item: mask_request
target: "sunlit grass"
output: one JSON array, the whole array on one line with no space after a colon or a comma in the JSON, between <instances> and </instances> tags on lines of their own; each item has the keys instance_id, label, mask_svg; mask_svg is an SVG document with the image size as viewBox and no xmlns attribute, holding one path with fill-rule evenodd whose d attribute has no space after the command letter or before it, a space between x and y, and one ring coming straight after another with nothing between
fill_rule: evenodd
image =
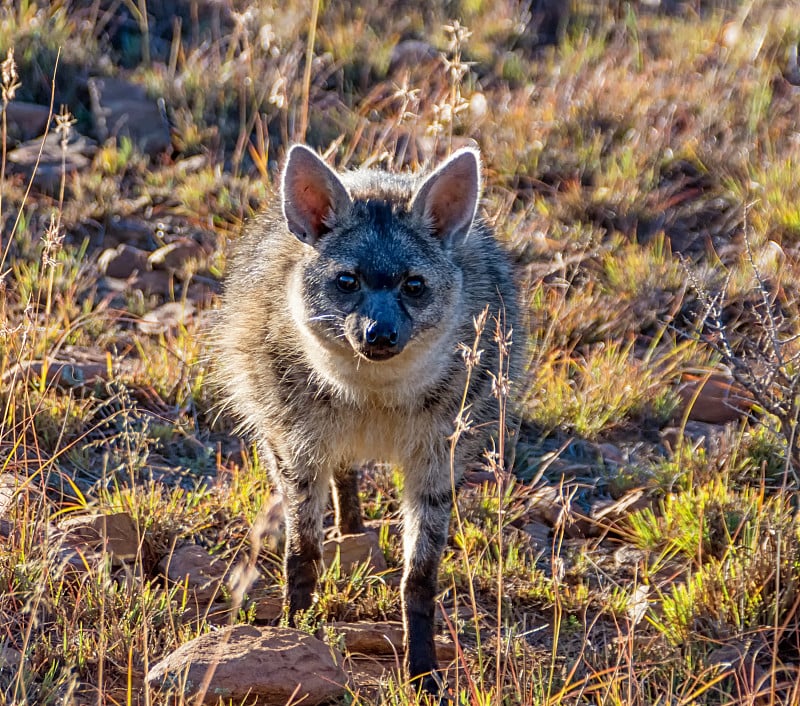
<instances>
[{"instance_id":1,"label":"sunlit grass","mask_svg":"<svg viewBox=\"0 0 800 706\"><path fill-rule=\"evenodd\" d=\"M531 366L516 384L522 421L515 439L537 451L528 474L565 504L548 515L534 502L536 488L508 479L464 489L441 569L438 617L442 634L456 630L462 648L449 675L457 704L624 704L792 702L798 616L797 471L790 438L798 420L762 410L724 430L686 418L676 393L686 373L720 367L719 339L696 329L711 296L725 286L721 320L738 346L749 339L784 354L784 363L764 371L765 392L796 397L800 142L791 61L797 6L758 2L725 11L704 6L693 16L668 16L638 3L577 3L559 47L536 47L519 3L468 1L459 8L439 2L398 15L393 7L323 6L313 56L308 141L348 168L362 162L416 167L465 137L480 143L485 169L485 213L515 255L527 328L514 333L514 345L527 347ZM63 195L42 193L6 168L0 204L0 479L12 489L0 512L0 647L16 650L21 662L0 665L0 704L166 703L143 682L148 667L219 620L256 621L250 584L219 586L224 618L193 608L192 588L165 580L158 565L183 544L195 544L244 576L251 561L272 599L283 590L277 542L261 511L274 500L265 459L236 436L210 382L205 319L225 269L225 244L276 189L274 177L289 142L298 138L308 16L298 8L234 3L230 15L164 18L151 2L151 36L127 43L103 14L62 3L21 2L0 9L0 55L14 48L20 86L4 76L4 106L21 99L47 104L53 87L87 132L92 119L81 76L119 74L164 99L174 151L150 159L128 139L99 145L89 168L62 179ZM329 564L303 628L313 633L333 619L398 620L401 540L385 521L377 531L389 574ZM148 253L173 232L215 250L172 271L173 290L161 296L106 281L95 264L111 233ZM74 549L61 530L73 517L128 514L142 548L131 558ZM380 466L364 473L363 505L371 520L398 520L400 471ZM388 673L375 692L353 690L341 703L413 704L416 698L403 677ZM138 324L159 304L174 299L196 305L192 319L146 334ZM395 45L413 38L442 62L393 68ZM614 516L602 511L632 491L642 495L634 507ZM780 323L778 332L756 325L765 298ZM741 666L716 659L715 649L742 649ZM198 281L208 287L209 299L192 301L189 286ZM18 146L7 137L2 154ZM69 363L58 380L52 369Z\"/></svg>"}]
</instances>

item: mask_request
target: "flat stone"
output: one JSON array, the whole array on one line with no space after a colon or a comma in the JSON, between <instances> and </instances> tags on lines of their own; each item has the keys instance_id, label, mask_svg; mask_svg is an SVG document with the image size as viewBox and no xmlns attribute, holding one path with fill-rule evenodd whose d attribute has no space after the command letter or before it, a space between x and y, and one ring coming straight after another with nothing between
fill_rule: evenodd
<instances>
[{"instance_id":1,"label":"flat stone","mask_svg":"<svg viewBox=\"0 0 800 706\"><path fill-rule=\"evenodd\" d=\"M534 547L542 551L551 547L553 543L551 538L552 530L551 526L540 521L535 521L531 522L527 522L521 529L530 537Z\"/></svg>"},{"instance_id":2,"label":"flat stone","mask_svg":"<svg viewBox=\"0 0 800 706\"><path fill-rule=\"evenodd\" d=\"M63 388L89 387L121 376L133 375L141 366L140 362L130 358L112 358L110 366L107 353L100 349L80 346L65 345L58 352L58 357L45 361L23 361L8 368L2 377L3 384L23 383L44 377L46 386L58 385Z\"/></svg>"},{"instance_id":3,"label":"flat stone","mask_svg":"<svg viewBox=\"0 0 800 706\"><path fill-rule=\"evenodd\" d=\"M371 532L365 532L356 534L346 535L326 540L323 545L323 561L329 567L338 555L340 559L340 565L343 571L350 572L355 565L367 562L372 572L377 573L383 572L388 569L377 535Z\"/></svg>"},{"instance_id":4,"label":"flat stone","mask_svg":"<svg viewBox=\"0 0 800 706\"><path fill-rule=\"evenodd\" d=\"M24 143L8 153L7 157L8 167L11 172L23 174L27 180L33 177L33 184L43 191L54 193L60 184L62 177L87 169L91 162L90 156L97 150L93 141L71 129L64 146L60 135L52 130L44 139L37 138Z\"/></svg>"},{"instance_id":5,"label":"flat stone","mask_svg":"<svg viewBox=\"0 0 800 706\"><path fill-rule=\"evenodd\" d=\"M372 621L341 622L337 621L331 624L337 634L343 637L345 647L348 653L360 655L379 656L403 655L404 651L404 631L403 624L398 621ZM448 663L455 658L457 651L453 642L447 637L440 635L434 635L437 658L440 663Z\"/></svg>"},{"instance_id":6,"label":"flat stone","mask_svg":"<svg viewBox=\"0 0 800 706\"><path fill-rule=\"evenodd\" d=\"M689 406L687 420L716 424L720 424L741 419L747 416L755 404L751 394L731 378L718 374L707 376L687 375L676 392L683 402L678 416L682 417Z\"/></svg>"},{"instance_id":7,"label":"flat stone","mask_svg":"<svg viewBox=\"0 0 800 706\"><path fill-rule=\"evenodd\" d=\"M149 264L154 268L172 270L177 270L183 267L190 261L202 262L207 259L208 253L199 243L189 238L181 238L152 252L149 257Z\"/></svg>"},{"instance_id":8,"label":"flat stone","mask_svg":"<svg viewBox=\"0 0 800 706\"><path fill-rule=\"evenodd\" d=\"M525 518L526 522L531 524L540 523L556 528L563 528L567 537L575 539L597 536L600 532L600 528L588 518L573 511L569 504L564 502L564 498L555 486L545 485L531 493L529 501L529 508Z\"/></svg>"},{"instance_id":9,"label":"flat stone","mask_svg":"<svg viewBox=\"0 0 800 706\"><path fill-rule=\"evenodd\" d=\"M98 260L98 267L104 275L115 278L127 279L136 273L148 269L148 252L127 244L123 243L114 248L107 248L100 256Z\"/></svg>"},{"instance_id":10,"label":"flat stone","mask_svg":"<svg viewBox=\"0 0 800 706\"><path fill-rule=\"evenodd\" d=\"M208 687L200 699L200 703L217 704L222 697L227 702L282 706L290 701L310 706L341 697L345 692L348 677L339 665L342 657L321 641L301 631L289 628L236 625L203 635L183 645L152 667L146 678L151 687L178 692L184 696L198 699L204 682L211 674Z\"/></svg>"},{"instance_id":11,"label":"flat stone","mask_svg":"<svg viewBox=\"0 0 800 706\"><path fill-rule=\"evenodd\" d=\"M397 621L372 622L366 621L358 621L356 622L333 622L332 626L338 634L344 638L344 644L348 652L369 655L381 655L402 654L404 650L403 644L404 632L402 623Z\"/></svg>"},{"instance_id":12,"label":"flat stone","mask_svg":"<svg viewBox=\"0 0 800 706\"><path fill-rule=\"evenodd\" d=\"M66 534L65 541L70 546L82 549L82 553L108 551L117 561L127 561L134 560L142 553L148 552L135 519L126 511L112 514L67 517L58 525Z\"/></svg>"},{"instance_id":13,"label":"flat stone","mask_svg":"<svg viewBox=\"0 0 800 706\"><path fill-rule=\"evenodd\" d=\"M17 141L26 141L44 134L50 115L49 107L28 102L15 100L9 103L6 109L6 115L8 123L8 132L10 139Z\"/></svg>"},{"instance_id":14,"label":"flat stone","mask_svg":"<svg viewBox=\"0 0 800 706\"><path fill-rule=\"evenodd\" d=\"M0 669L4 668L8 670L17 670L22 663L23 659L22 653L18 650L9 646L0 646Z\"/></svg>"},{"instance_id":15,"label":"flat stone","mask_svg":"<svg viewBox=\"0 0 800 706\"><path fill-rule=\"evenodd\" d=\"M193 317L195 310L194 305L189 302L168 302L147 313L137 325L138 329L144 333L151 334L160 334L177 328L188 323Z\"/></svg>"},{"instance_id":16,"label":"flat stone","mask_svg":"<svg viewBox=\"0 0 800 706\"><path fill-rule=\"evenodd\" d=\"M480 486L486 484L491 485L495 485L497 481L497 474L491 471L473 470L466 470L463 476L464 484Z\"/></svg>"},{"instance_id":17,"label":"flat stone","mask_svg":"<svg viewBox=\"0 0 800 706\"><path fill-rule=\"evenodd\" d=\"M389 73L393 73L403 68L410 67L418 67L425 64L443 63L442 57L440 53L435 47L428 43L420 40L409 39L401 41L393 47L390 57Z\"/></svg>"},{"instance_id":18,"label":"flat stone","mask_svg":"<svg viewBox=\"0 0 800 706\"><path fill-rule=\"evenodd\" d=\"M110 248L121 244L125 244L137 247L141 249L150 250L158 244L154 236L156 226L146 221L134 218L128 218L112 217L105 225L105 231L103 241L106 246Z\"/></svg>"},{"instance_id":19,"label":"flat stone","mask_svg":"<svg viewBox=\"0 0 800 706\"><path fill-rule=\"evenodd\" d=\"M252 602L255 608L255 620L262 622L270 622L276 620L282 616L283 612L283 599L275 596L261 596L253 599Z\"/></svg>"},{"instance_id":20,"label":"flat stone","mask_svg":"<svg viewBox=\"0 0 800 706\"><path fill-rule=\"evenodd\" d=\"M99 382L107 380L109 376L107 364L96 362L82 362L52 361L48 362L45 371L45 364L40 361L25 361L9 369L3 377L3 382L10 382L13 378L30 380L41 378L43 370L46 386L58 386L64 388L76 388L93 385Z\"/></svg>"},{"instance_id":21,"label":"flat stone","mask_svg":"<svg viewBox=\"0 0 800 706\"><path fill-rule=\"evenodd\" d=\"M611 522L625 518L634 511L650 504L649 500L645 498L643 489L633 489L617 499L598 499L593 502L591 506L590 515L593 520Z\"/></svg>"},{"instance_id":22,"label":"flat stone","mask_svg":"<svg viewBox=\"0 0 800 706\"><path fill-rule=\"evenodd\" d=\"M142 153L153 156L171 149L171 140L169 126L165 118L164 111L157 102L149 97L144 87L118 78L91 78L88 83L93 117L98 134L102 141L112 138L128 137Z\"/></svg>"},{"instance_id":23,"label":"flat stone","mask_svg":"<svg viewBox=\"0 0 800 706\"><path fill-rule=\"evenodd\" d=\"M351 655L348 659L347 666L354 684L354 691L362 697L363 701L358 703L384 703L381 699L388 677L393 674L397 681L403 682L401 662L393 656L387 657Z\"/></svg>"},{"instance_id":24,"label":"flat stone","mask_svg":"<svg viewBox=\"0 0 800 706\"><path fill-rule=\"evenodd\" d=\"M210 305L214 296L219 294L221 290L218 282L210 283L206 281L198 281L194 278L186 289L186 299L199 305L205 307Z\"/></svg>"},{"instance_id":25,"label":"flat stone","mask_svg":"<svg viewBox=\"0 0 800 706\"><path fill-rule=\"evenodd\" d=\"M159 569L167 578L170 582L185 585L196 603L201 607L205 607L215 600L222 598L222 584L228 571L228 563L211 555L203 548L194 544L178 547L169 555L163 558L159 564Z\"/></svg>"},{"instance_id":26,"label":"flat stone","mask_svg":"<svg viewBox=\"0 0 800 706\"><path fill-rule=\"evenodd\" d=\"M103 278L102 283L105 288L111 291L122 292L139 290L146 294L160 295L166 297L170 296L178 286L170 272L162 271L148 271L138 272L133 276L125 279L110 277Z\"/></svg>"}]
</instances>

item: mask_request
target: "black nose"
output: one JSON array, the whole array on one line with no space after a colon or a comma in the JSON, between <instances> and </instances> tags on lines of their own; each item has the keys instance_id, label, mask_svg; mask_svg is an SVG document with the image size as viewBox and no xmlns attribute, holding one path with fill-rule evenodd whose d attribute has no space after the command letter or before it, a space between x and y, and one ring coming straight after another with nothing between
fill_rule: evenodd
<instances>
[{"instance_id":1,"label":"black nose","mask_svg":"<svg viewBox=\"0 0 800 706\"><path fill-rule=\"evenodd\" d=\"M398 344L398 332L396 328L393 324L386 322L373 322L366 327L365 338L368 345L378 347L392 347Z\"/></svg>"}]
</instances>

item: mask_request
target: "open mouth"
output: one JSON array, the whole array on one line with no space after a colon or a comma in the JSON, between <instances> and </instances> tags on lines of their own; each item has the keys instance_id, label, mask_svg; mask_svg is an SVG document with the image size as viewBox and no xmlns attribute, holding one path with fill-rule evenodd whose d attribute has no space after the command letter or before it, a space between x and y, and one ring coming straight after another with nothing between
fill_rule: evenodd
<instances>
[{"instance_id":1,"label":"open mouth","mask_svg":"<svg viewBox=\"0 0 800 706\"><path fill-rule=\"evenodd\" d=\"M387 360L397 355L401 351L398 349L374 348L365 348L357 351L359 355L371 362L378 362Z\"/></svg>"}]
</instances>

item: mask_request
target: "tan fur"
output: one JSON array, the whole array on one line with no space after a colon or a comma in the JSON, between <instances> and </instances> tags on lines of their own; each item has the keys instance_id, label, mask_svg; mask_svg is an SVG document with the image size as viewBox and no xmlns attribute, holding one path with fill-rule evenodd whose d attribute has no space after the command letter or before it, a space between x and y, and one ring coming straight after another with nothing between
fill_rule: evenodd
<instances>
[{"instance_id":1,"label":"tan fur","mask_svg":"<svg viewBox=\"0 0 800 706\"><path fill-rule=\"evenodd\" d=\"M465 464L478 462L497 424L497 401L491 396L491 372L497 373L498 355L490 330L484 335L482 365L473 371L466 397L473 426L460 440L451 469L451 437L468 377L458 343L472 344L475 334L473 321L487 306L491 315L503 314L510 327L516 322L516 297L507 263L490 230L474 217L481 186L478 153L461 150L430 176L392 175L369 169L337 175L306 148L294 147L283 173L281 198L249 226L234 255L216 333L217 366L228 404L258 440L285 499L287 530L287 599L291 613L309 606L319 567L322 516L329 484L335 479L337 516L347 518L348 530L360 525L357 513L340 511L358 505L352 467L369 460L388 461L404 469L403 499L405 567L402 591L410 673L429 691L437 689L432 631L436 573L448 530L453 483L458 486Z\"/></svg>"}]
</instances>

